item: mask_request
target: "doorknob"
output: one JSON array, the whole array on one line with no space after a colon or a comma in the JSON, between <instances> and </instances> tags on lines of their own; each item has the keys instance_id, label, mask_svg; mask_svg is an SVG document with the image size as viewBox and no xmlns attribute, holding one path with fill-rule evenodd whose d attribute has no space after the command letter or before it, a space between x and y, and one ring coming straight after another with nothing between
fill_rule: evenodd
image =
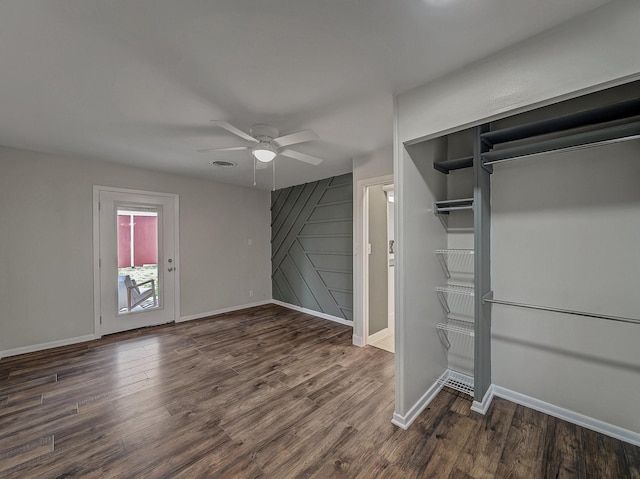
<instances>
[{"instance_id":1,"label":"doorknob","mask_svg":"<svg viewBox=\"0 0 640 479\"><path fill-rule=\"evenodd\" d=\"M169 267L168 270L170 272L174 270L174 268L173 267Z\"/></svg>"}]
</instances>

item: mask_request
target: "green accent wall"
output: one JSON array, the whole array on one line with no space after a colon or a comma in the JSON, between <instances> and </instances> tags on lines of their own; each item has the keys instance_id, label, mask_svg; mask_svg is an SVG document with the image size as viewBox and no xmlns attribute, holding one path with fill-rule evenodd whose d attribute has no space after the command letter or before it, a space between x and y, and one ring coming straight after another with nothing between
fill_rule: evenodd
<instances>
[{"instance_id":1,"label":"green accent wall","mask_svg":"<svg viewBox=\"0 0 640 479\"><path fill-rule=\"evenodd\" d=\"M272 287L274 299L348 320L353 320L353 179L350 173L339 176L278 190L271 194Z\"/></svg>"}]
</instances>

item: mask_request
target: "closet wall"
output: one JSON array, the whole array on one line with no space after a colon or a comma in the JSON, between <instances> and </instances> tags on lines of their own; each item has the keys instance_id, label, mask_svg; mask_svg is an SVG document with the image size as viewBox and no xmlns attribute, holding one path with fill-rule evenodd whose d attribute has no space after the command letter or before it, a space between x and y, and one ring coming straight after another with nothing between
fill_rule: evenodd
<instances>
[{"instance_id":1,"label":"closet wall","mask_svg":"<svg viewBox=\"0 0 640 479\"><path fill-rule=\"evenodd\" d=\"M631 142L591 148L569 153L558 153L535 159L518 161L495 166L492 178L492 273L494 296L503 300L636 318L640 316L640 140ZM640 431L640 417L635 412L640 402L640 325L503 306L492 305L492 321L493 383L521 393L633 431Z\"/></svg>"},{"instance_id":2,"label":"closet wall","mask_svg":"<svg viewBox=\"0 0 640 479\"><path fill-rule=\"evenodd\" d=\"M396 318L401 318L396 324L396 410L394 414L394 422L399 425L407 425L420 406L415 406L417 400L425 395L447 369L448 363L447 355L436 332L436 326L442 315L442 310L435 294L435 288L442 284L443 272L433 250L447 247L447 234L440 221L432 211L432 204L447 196L447 178L443 174L434 175L433 160L446 154L446 139L437 139L403 149L403 157L395 173L402 178L402 184L395 186L396 197L403 198L396 203L397 230L395 255L396 269Z\"/></svg>"}]
</instances>

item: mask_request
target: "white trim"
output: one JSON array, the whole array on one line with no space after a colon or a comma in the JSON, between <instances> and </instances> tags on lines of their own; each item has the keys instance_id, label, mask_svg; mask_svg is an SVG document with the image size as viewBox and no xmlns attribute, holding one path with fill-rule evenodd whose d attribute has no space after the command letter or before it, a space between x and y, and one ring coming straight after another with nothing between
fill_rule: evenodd
<instances>
[{"instance_id":1,"label":"white trim","mask_svg":"<svg viewBox=\"0 0 640 479\"><path fill-rule=\"evenodd\" d=\"M99 266L100 258L100 236L99 201L100 191L104 188L97 185L93 185L93 285L94 299L93 303L94 309L94 336L100 337L99 332L101 328L101 299L100 276L100 270Z\"/></svg>"},{"instance_id":2,"label":"white trim","mask_svg":"<svg viewBox=\"0 0 640 479\"><path fill-rule=\"evenodd\" d=\"M126 194L152 196L168 198L173 200L174 216L174 252L173 256L174 264L174 302L173 321L177 322L180 317L180 279L181 269L177 269L180 264L179 223L179 195L175 193L169 193L123 188L113 187L101 185L93 185L93 248L94 304L94 336L97 338L101 337L102 328L101 325L101 296L100 273L99 263L100 259L100 213L99 208L100 192L113 192Z\"/></svg>"},{"instance_id":3,"label":"white trim","mask_svg":"<svg viewBox=\"0 0 640 479\"><path fill-rule=\"evenodd\" d=\"M348 326L353 327L353 322L331 315L290 304L278 300L272 299L271 303L291 309L297 311L312 315Z\"/></svg>"},{"instance_id":4,"label":"white trim","mask_svg":"<svg viewBox=\"0 0 640 479\"><path fill-rule=\"evenodd\" d=\"M552 404L525 395L491 383L481 402L474 401L470 410L485 415L489 408L494 397L498 397L577 425L640 447L640 433L635 432ZM414 420L425 408L442 388L436 381L404 417L394 412L392 423L406 430ZM438 381L446 378L447 370Z\"/></svg>"},{"instance_id":5,"label":"white trim","mask_svg":"<svg viewBox=\"0 0 640 479\"><path fill-rule=\"evenodd\" d=\"M366 344L369 344L369 309L370 299L369 276L370 249L369 226L369 196L369 184L362 185L360 181L358 185L362 195L362 233L361 235L362 241L360 249L361 253L361 262L362 274L360 277L361 298L362 298L361 308L362 336Z\"/></svg>"},{"instance_id":6,"label":"white trim","mask_svg":"<svg viewBox=\"0 0 640 479\"><path fill-rule=\"evenodd\" d=\"M405 430L407 429L424 410L435 397L442 388L446 378L449 374L449 369L443 373L423 395L409 410L406 415L403 416L394 411L391 423Z\"/></svg>"},{"instance_id":7,"label":"white trim","mask_svg":"<svg viewBox=\"0 0 640 479\"><path fill-rule=\"evenodd\" d=\"M179 323L193 320L200 319L235 311L263 305L267 304L271 304L271 300L264 300L247 304L229 307L207 312L194 314L192 315L182 316L176 320L176 323Z\"/></svg>"},{"instance_id":8,"label":"white trim","mask_svg":"<svg viewBox=\"0 0 640 479\"><path fill-rule=\"evenodd\" d=\"M364 347L365 345L363 338L361 336L357 335L354 332L353 337L352 345L359 347Z\"/></svg>"},{"instance_id":9,"label":"white trim","mask_svg":"<svg viewBox=\"0 0 640 479\"><path fill-rule=\"evenodd\" d=\"M399 273L404 260L403 252L404 236L400 234L400 226L403 222L404 209L403 202L395 200L394 205L394 252L394 293L395 297L394 304L394 314L395 322L394 326L395 344L394 362L395 380L395 407L405 410L405 363L409 367L409 362L405 361L406 343L404 284L404 276ZM395 199L403 197L403 183L399 179L404 169L402 158L403 147L399 140L399 128L398 119L399 115L398 98L394 94L393 101L393 157L394 189Z\"/></svg>"},{"instance_id":10,"label":"white trim","mask_svg":"<svg viewBox=\"0 0 640 479\"><path fill-rule=\"evenodd\" d=\"M180 235L179 231L180 227L180 199L178 194L167 194L168 196L172 196L174 199L174 258L174 319L175 323L180 317L180 286L181 282L180 277L181 273L180 252Z\"/></svg>"},{"instance_id":11,"label":"white trim","mask_svg":"<svg viewBox=\"0 0 640 479\"><path fill-rule=\"evenodd\" d=\"M472 411L485 415L493 399L494 395L494 386L492 383L487 390L481 402L479 402L474 400L471 407Z\"/></svg>"},{"instance_id":12,"label":"white trim","mask_svg":"<svg viewBox=\"0 0 640 479\"><path fill-rule=\"evenodd\" d=\"M372 344L370 343L376 342L391 334L391 330L387 327L371 335L367 338L367 344Z\"/></svg>"},{"instance_id":13,"label":"white trim","mask_svg":"<svg viewBox=\"0 0 640 479\"><path fill-rule=\"evenodd\" d=\"M45 343L43 343L16 348L4 351L0 351L0 358L2 358L40 351L53 348L91 341L99 338L93 334L71 338Z\"/></svg>"},{"instance_id":14,"label":"white trim","mask_svg":"<svg viewBox=\"0 0 640 479\"><path fill-rule=\"evenodd\" d=\"M492 389L493 395L513 402L535 410L614 438L640 447L640 433L634 432L576 412L554 405L496 385L492 385L490 389Z\"/></svg>"}]
</instances>

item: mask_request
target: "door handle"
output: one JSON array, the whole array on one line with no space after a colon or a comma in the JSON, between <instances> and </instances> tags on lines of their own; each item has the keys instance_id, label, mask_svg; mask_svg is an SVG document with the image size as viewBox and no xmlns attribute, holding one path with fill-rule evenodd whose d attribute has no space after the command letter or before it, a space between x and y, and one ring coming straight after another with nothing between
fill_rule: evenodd
<instances>
[{"instance_id":1,"label":"door handle","mask_svg":"<svg viewBox=\"0 0 640 479\"><path fill-rule=\"evenodd\" d=\"M168 270L170 272L171 272L175 269L173 267L169 267Z\"/></svg>"}]
</instances>

